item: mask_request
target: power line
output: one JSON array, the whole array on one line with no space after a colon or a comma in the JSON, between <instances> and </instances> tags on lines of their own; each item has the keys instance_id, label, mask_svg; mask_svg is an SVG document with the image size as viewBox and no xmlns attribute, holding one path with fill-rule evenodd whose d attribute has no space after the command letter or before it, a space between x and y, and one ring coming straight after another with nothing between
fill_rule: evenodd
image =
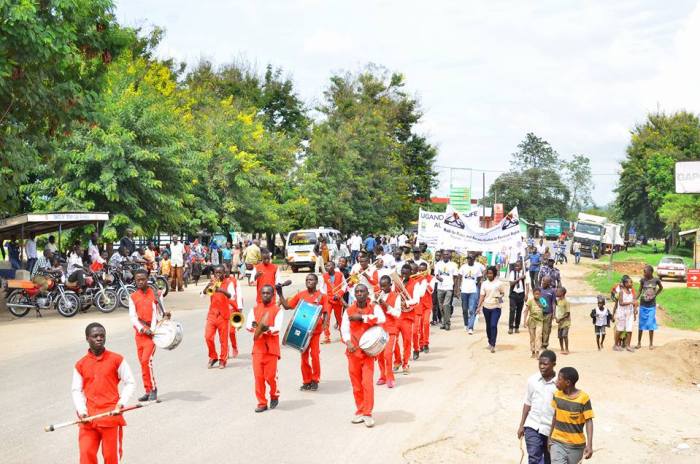
<instances>
[{"instance_id":1,"label":"power line","mask_svg":"<svg viewBox=\"0 0 700 464\"><path fill-rule=\"evenodd\" d=\"M455 170L470 171L480 173L493 173L502 174L511 172L512 171L500 170L493 170L473 168L456 167L452 166L438 165L433 166L438 169L446 169ZM591 173L592 176L619 176L619 173Z\"/></svg>"}]
</instances>

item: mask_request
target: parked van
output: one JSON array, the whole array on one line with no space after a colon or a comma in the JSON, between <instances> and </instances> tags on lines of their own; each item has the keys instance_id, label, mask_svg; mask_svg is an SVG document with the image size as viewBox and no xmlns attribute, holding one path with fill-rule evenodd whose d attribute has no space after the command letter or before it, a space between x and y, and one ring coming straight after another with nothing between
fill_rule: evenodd
<instances>
[{"instance_id":1,"label":"parked van","mask_svg":"<svg viewBox=\"0 0 700 464\"><path fill-rule=\"evenodd\" d=\"M307 267L313 270L316 262L316 255L313 249L321 237L326 238L332 257L335 253L333 251L338 249L340 240L342 239L339 230L320 227L322 228L297 230L289 232L286 239L285 250L286 253L285 258L293 272L297 272L301 267Z\"/></svg>"}]
</instances>

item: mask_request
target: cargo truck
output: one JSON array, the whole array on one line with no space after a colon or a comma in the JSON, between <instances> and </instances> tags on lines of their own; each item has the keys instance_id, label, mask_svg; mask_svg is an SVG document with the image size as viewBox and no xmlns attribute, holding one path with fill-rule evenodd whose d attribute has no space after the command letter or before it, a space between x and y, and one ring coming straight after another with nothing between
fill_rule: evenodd
<instances>
[{"instance_id":1,"label":"cargo truck","mask_svg":"<svg viewBox=\"0 0 700 464\"><path fill-rule=\"evenodd\" d=\"M605 226L607 223L607 218L584 213L579 213L577 219L573 236L573 243L577 242L581 244L581 254L584 256L592 256L593 246L597 245L599 255L604 249L603 239L605 234Z\"/></svg>"}]
</instances>

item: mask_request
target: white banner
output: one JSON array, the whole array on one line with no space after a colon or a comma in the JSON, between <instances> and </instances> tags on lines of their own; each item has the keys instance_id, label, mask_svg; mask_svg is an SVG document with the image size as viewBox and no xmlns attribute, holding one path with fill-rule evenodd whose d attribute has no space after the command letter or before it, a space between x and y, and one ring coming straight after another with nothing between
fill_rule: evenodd
<instances>
[{"instance_id":1,"label":"white banner","mask_svg":"<svg viewBox=\"0 0 700 464\"><path fill-rule=\"evenodd\" d=\"M473 218L461 214L448 205L447 209L440 224L440 230L438 235L437 248L442 249L451 249L463 254L472 251L509 252L520 247L522 242L522 233L520 229L517 208L512 209L495 227L487 229L480 228L474 223Z\"/></svg>"},{"instance_id":2,"label":"white banner","mask_svg":"<svg viewBox=\"0 0 700 464\"><path fill-rule=\"evenodd\" d=\"M677 162L675 165L675 179L676 193L700 193L700 161L694 161L692 162Z\"/></svg>"},{"instance_id":3,"label":"white banner","mask_svg":"<svg viewBox=\"0 0 700 464\"><path fill-rule=\"evenodd\" d=\"M417 240L418 243L426 243L429 248L434 249L438 249L442 230L442 222L444 221L446 212L433 212L420 209L419 214ZM460 214L464 221L472 227L478 227L479 219L479 213L480 209L473 209L468 213L464 214Z\"/></svg>"}]
</instances>

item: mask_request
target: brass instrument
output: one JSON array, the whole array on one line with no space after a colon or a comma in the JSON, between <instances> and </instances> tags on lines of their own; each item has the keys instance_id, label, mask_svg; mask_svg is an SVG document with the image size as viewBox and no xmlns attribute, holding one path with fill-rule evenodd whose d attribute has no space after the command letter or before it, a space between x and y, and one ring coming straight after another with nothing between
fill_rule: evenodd
<instances>
[{"instance_id":1,"label":"brass instrument","mask_svg":"<svg viewBox=\"0 0 700 464\"><path fill-rule=\"evenodd\" d=\"M217 281L212 287L211 282L205 287L204 292L206 295L210 296L214 294L216 290L217 289L221 287L222 283L221 281Z\"/></svg>"},{"instance_id":2,"label":"brass instrument","mask_svg":"<svg viewBox=\"0 0 700 464\"><path fill-rule=\"evenodd\" d=\"M429 271L427 270L425 271L423 271L410 275L409 279L417 278L429 275Z\"/></svg>"},{"instance_id":3,"label":"brass instrument","mask_svg":"<svg viewBox=\"0 0 700 464\"><path fill-rule=\"evenodd\" d=\"M401 312L408 312L412 310L412 308L408 307L407 302L411 297L404 285L404 284L399 275L395 271L390 274L390 277L395 288L397 292L398 291L402 301L401 306Z\"/></svg>"},{"instance_id":4,"label":"brass instrument","mask_svg":"<svg viewBox=\"0 0 700 464\"><path fill-rule=\"evenodd\" d=\"M368 268L364 270L360 269L357 273L353 273L348 277L347 282L349 286L353 286L358 284L360 280L360 276L365 273L372 274L376 269L376 265L371 263Z\"/></svg>"},{"instance_id":5,"label":"brass instrument","mask_svg":"<svg viewBox=\"0 0 700 464\"><path fill-rule=\"evenodd\" d=\"M230 320L230 324L232 328L236 329L240 329L244 326L245 322L245 317L243 313L239 311L236 311L231 314Z\"/></svg>"},{"instance_id":6,"label":"brass instrument","mask_svg":"<svg viewBox=\"0 0 700 464\"><path fill-rule=\"evenodd\" d=\"M257 322L253 337L256 341L263 333L263 332L270 328L267 324L269 317L269 312L266 311L263 315L260 322Z\"/></svg>"}]
</instances>

